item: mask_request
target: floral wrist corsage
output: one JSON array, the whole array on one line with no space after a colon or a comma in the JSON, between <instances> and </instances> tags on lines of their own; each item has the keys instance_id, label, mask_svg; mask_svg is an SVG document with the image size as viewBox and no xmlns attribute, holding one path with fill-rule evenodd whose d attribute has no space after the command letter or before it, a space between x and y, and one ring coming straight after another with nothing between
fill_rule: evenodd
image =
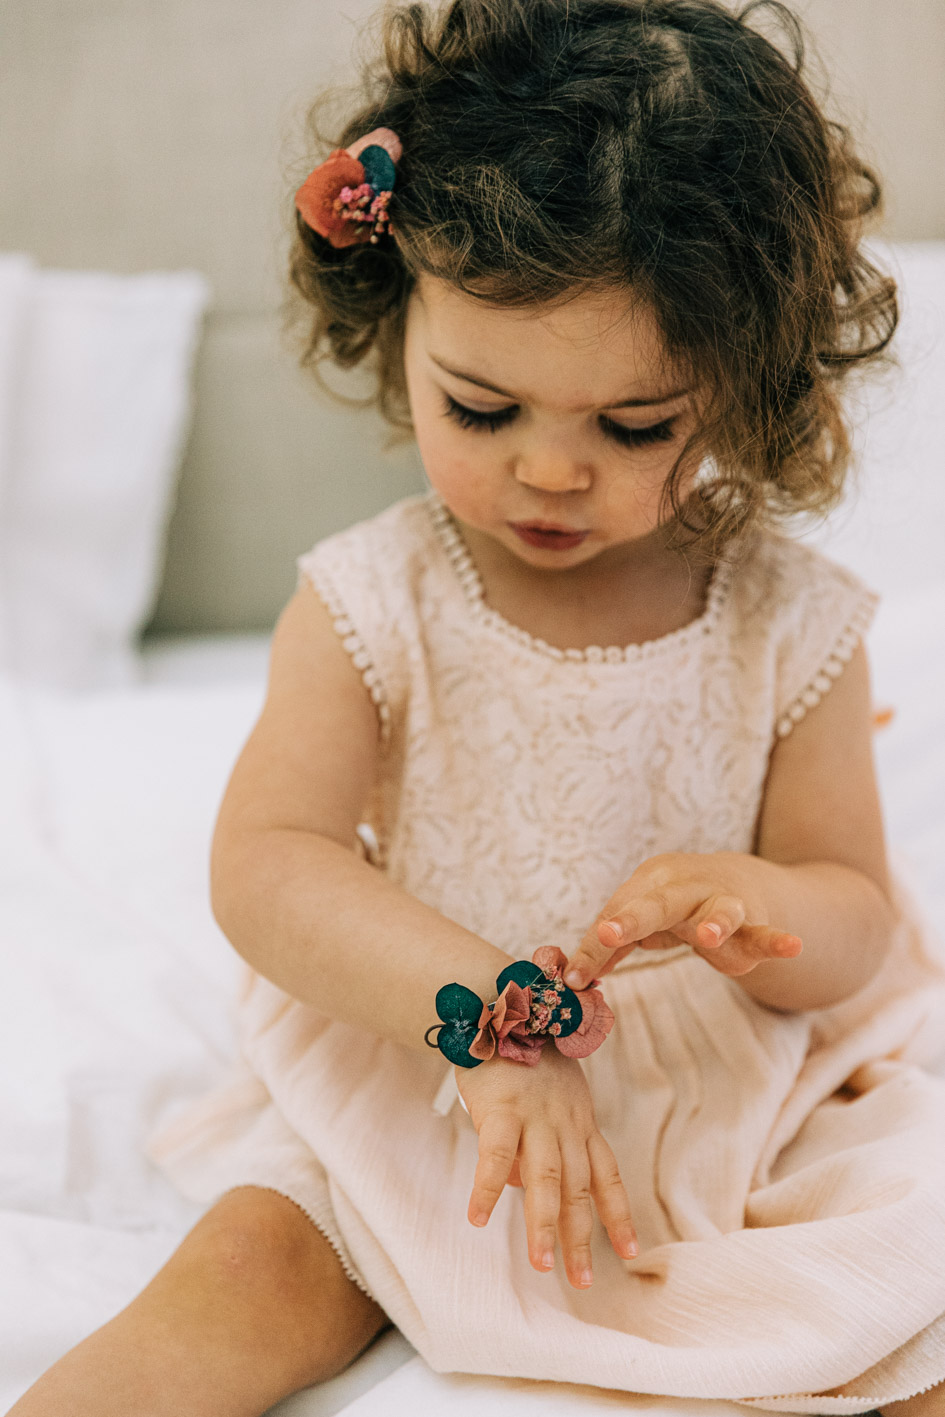
<instances>
[{"instance_id":1,"label":"floral wrist corsage","mask_svg":"<svg viewBox=\"0 0 945 1417\"><path fill-rule=\"evenodd\" d=\"M457 983L446 984L436 995L435 1008L442 1023L431 1025L424 1037L429 1047L437 1047L453 1064L471 1069L495 1054L534 1066L548 1038L566 1057L586 1057L598 1048L613 1026L614 1016L594 981L578 992L565 986L562 976L568 957L555 945L536 948L531 961L517 960L502 970L496 981L498 998L487 1005L471 990ZM438 1029L437 1040L431 1044L429 1034Z\"/></svg>"}]
</instances>

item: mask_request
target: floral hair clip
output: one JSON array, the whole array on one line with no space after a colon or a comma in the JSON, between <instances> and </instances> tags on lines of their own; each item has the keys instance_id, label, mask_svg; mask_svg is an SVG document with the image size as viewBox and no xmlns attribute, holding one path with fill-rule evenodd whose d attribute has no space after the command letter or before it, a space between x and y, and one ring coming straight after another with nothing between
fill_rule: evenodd
<instances>
[{"instance_id":1,"label":"floral hair clip","mask_svg":"<svg viewBox=\"0 0 945 1417\"><path fill-rule=\"evenodd\" d=\"M395 164L402 154L402 144L393 129L381 127L373 130L347 148L339 148L312 171L295 195L295 205L307 225L326 238L333 247L346 247L364 240L370 223L370 243L376 244L380 235L391 228L388 208L395 181Z\"/></svg>"},{"instance_id":2,"label":"floral hair clip","mask_svg":"<svg viewBox=\"0 0 945 1417\"><path fill-rule=\"evenodd\" d=\"M593 980L584 990L574 991L564 985L562 975L568 957L555 946L543 946L535 950L531 963L517 960L501 971L496 981L498 999L487 1005L472 991L456 982L442 987L436 995L435 1007L442 1024L430 1026L425 1035L427 1045L438 1048L455 1065L471 1068L497 1054L532 1066L537 1064L543 1046L550 1037L560 1052L571 1057L586 1057L599 1047L614 1024L614 1015ZM437 1042L431 1043L428 1035L438 1028Z\"/></svg>"}]
</instances>

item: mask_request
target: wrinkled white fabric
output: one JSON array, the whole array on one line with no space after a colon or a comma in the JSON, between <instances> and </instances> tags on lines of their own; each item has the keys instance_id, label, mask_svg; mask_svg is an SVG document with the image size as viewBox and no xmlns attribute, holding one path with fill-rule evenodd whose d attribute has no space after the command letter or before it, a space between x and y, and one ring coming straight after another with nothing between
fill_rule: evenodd
<instances>
[{"instance_id":1,"label":"wrinkled white fabric","mask_svg":"<svg viewBox=\"0 0 945 1417\"><path fill-rule=\"evenodd\" d=\"M443 1056L406 1049L320 1015L246 968L238 1019L245 1062L230 1083L204 1098L151 1142L151 1154L188 1196L210 1201L231 1185L255 1183L289 1194L330 1238L351 1278L374 1296L433 1370L551 1379L668 1396L732 1399L767 1410L802 1413L865 1412L945 1379L945 1081L922 1071L945 1039L945 962L906 885L896 880L901 922L884 968L866 988L832 1009L788 1016L764 1008L688 949L631 953L601 985L617 1020L605 1045L584 1062L600 1125L619 1159L641 1245L635 1261L620 1260L595 1220L593 1288L574 1291L560 1269L540 1275L528 1264L522 1190L506 1188L485 1231L465 1221L478 1144L469 1116L448 1104ZM759 531L715 569L703 613L686 627L639 646L561 650L530 637L488 608L476 569L447 511L433 493L411 498L319 544L298 562L328 607L377 708L384 753L358 848L410 893L524 959L541 943L570 952L605 900L642 860L660 851L751 851L771 746L831 688L868 625L878 598L860 579L808 546Z\"/></svg>"}]
</instances>

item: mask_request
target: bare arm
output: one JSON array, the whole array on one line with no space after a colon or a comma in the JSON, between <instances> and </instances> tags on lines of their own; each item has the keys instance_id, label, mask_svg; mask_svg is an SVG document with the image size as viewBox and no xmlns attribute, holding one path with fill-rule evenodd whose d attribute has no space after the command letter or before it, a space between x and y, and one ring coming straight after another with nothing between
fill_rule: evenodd
<instances>
[{"instance_id":1,"label":"bare arm","mask_svg":"<svg viewBox=\"0 0 945 1417\"><path fill-rule=\"evenodd\" d=\"M713 967L732 978L759 1003L783 1012L827 1008L856 993L876 975L890 947L895 920L887 870L883 826L872 760L872 720L866 652L861 646L829 693L773 750L756 835L755 852L667 853L645 860L602 908L569 962L564 979L576 987L609 970L632 949L689 945Z\"/></svg>"},{"instance_id":2,"label":"bare arm","mask_svg":"<svg viewBox=\"0 0 945 1417\"><path fill-rule=\"evenodd\" d=\"M795 960L766 960L737 981L757 1001L782 1010L819 1009L841 1001L866 985L878 970L890 945L895 916L891 902L884 829L873 760L871 687L867 653L862 643L827 695L773 748L757 832L756 856L742 857L751 896L764 899L771 924L802 937L805 949Z\"/></svg>"},{"instance_id":3,"label":"bare arm","mask_svg":"<svg viewBox=\"0 0 945 1417\"><path fill-rule=\"evenodd\" d=\"M268 693L262 713L236 764L218 816L211 856L211 899L215 917L235 949L257 971L287 993L326 1014L414 1048L424 1049L424 1031L437 1021L434 1000L439 987L456 979L488 1001L495 997L495 978L512 957L412 896L355 853L356 832L376 774L379 750L376 711L322 603L310 586L304 583L282 613L273 640Z\"/></svg>"}]
</instances>

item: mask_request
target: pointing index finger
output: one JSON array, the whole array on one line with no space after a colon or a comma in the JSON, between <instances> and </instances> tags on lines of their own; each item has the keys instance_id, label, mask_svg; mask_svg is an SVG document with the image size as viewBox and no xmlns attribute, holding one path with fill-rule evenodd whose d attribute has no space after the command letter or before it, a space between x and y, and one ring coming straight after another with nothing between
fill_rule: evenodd
<instances>
[{"instance_id":1,"label":"pointing index finger","mask_svg":"<svg viewBox=\"0 0 945 1417\"><path fill-rule=\"evenodd\" d=\"M597 973L597 967L608 961L613 950L621 946L626 951L637 941L672 927L688 917L710 897L705 888L690 881L683 881L631 897L616 909L610 909L596 925L596 942L589 931L569 964L564 976L565 983L574 988L580 988Z\"/></svg>"},{"instance_id":2,"label":"pointing index finger","mask_svg":"<svg viewBox=\"0 0 945 1417\"><path fill-rule=\"evenodd\" d=\"M614 938L611 932L605 931L601 933L603 922L599 921L589 927L566 967L564 975L565 983L574 988L581 988L589 980L598 976L602 966L609 963L615 949L623 944L623 940Z\"/></svg>"},{"instance_id":3,"label":"pointing index finger","mask_svg":"<svg viewBox=\"0 0 945 1417\"><path fill-rule=\"evenodd\" d=\"M606 926L605 938L617 942L613 926L617 924L623 933L623 941L629 942L643 939L660 931L670 929L691 915L708 897L704 887L697 887L690 881L669 884L665 887L632 897L606 921L602 922L601 929Z\"/></svg>"}]
</instances>

